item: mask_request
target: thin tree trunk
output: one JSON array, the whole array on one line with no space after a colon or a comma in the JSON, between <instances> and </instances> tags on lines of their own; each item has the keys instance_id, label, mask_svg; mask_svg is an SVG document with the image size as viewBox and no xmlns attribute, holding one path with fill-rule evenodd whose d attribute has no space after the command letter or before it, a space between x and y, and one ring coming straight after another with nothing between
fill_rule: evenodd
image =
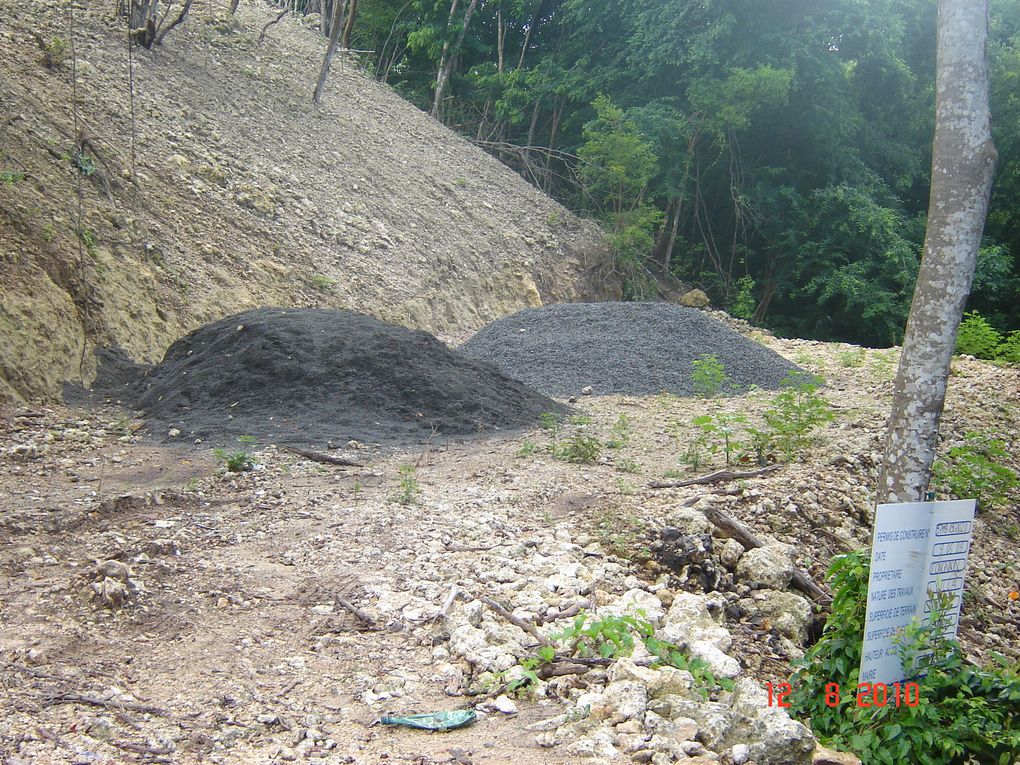
<instances>
[{"instance_id":1,"label":"thin tree trunk","mask_svg":"<svg viewBox=\"0 0 1020 765\"><path fill-rule=\"evenodd\" d=\"M928 224L922 260L907 326L896 381L877 493L878 502L904 502L924 500L927 491L956 335L972 281L985 220L997 155L990 131L987 52L988 0L940 0L938 15L936 118Z\"/></svg>"},{"instance_id":2,"label":"thin tree trunk","mask_svg":"<svg viewBox=\"0 0 1020 765\"><path fill-rule=\"evenodd\" d=\"M522 46L517 67L518 69L522 68L530 42L531 36L534 28L540 17L541 12L545 4L545 0L541 0L532 15L525 33L525 37Z\"/></svg>"},{"instance_id":3,"label":"thin tree trunk","mask_svg":"<svg viewBox=\"0 0 1020 765\"><path fill-rule=\"evenodd\" d=\"M358 0L349 0L347 12L340 44L341 48L346 49L350 49L350 39L355 21L358 3Z\"/></svg>"},{"instance_id":4,"label":"thin tree trunk","mask_svg":"<svg viewBox=\"0 0 1020 765\"><path fill-rule=\"evenodd\" d=\"M232 15L236 14L237 9L239 4L239 0L231 0L229 8L229 13Z\"/></svg>"},{"instance_id":5,"label":"thin tree trunk","mask_svg":"<svg viewBox=\"0 0 1020 765\"><path fill-rule=\"evenodd\" d=\"M342 30L341 19L343 12L343 3L339 0L334 0L332 17L330 23L330 33L328 47L325 55L317 84L313 96L313 102L319 104L331 66L333 58L338 47L340 35Z\"/></svg>"},{"instance_id":6,"label":"thin tree trunk","mask_svg":"<svg viewBox=\"0 0 1020 765\"><path fill-rule=\"evenodd\" d=\"M500 75L504 74L505 62L505 25L501 8L497 8L497 51L498 55L497 70Z\"/></svg>"},{"instance_id":7,"label":"thin tree trunk","mask_svg":"<svg viewBox=\"0 0 1020 765\"><path fill-rule=\"evenodd\" d=\"M471 0L466 9L463 23L452 50L449 45L444 45L443 55L441 57L440 69L438 75L434 101L431 113L432 117L438 119L442 100L446 86L451 75L454 63L465 38L474 12L478 4L478 0ZM458 1L454 0L451 9L451 21Z\"/></svg>"}]
</instances>

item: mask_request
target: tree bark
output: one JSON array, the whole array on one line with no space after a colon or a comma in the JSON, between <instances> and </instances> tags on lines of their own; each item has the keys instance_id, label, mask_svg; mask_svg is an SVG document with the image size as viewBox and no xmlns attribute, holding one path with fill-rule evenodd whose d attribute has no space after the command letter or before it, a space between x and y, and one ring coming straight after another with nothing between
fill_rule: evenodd
<instances>
[{"instance_id":1,"label":"tree bark","mask_svg":"<svg viewBox=\"0 0 1020 765\"><path fill-rule=\"evenodd\" d=\"M478 0L471 0L465 12L464 20L455 43L452 47L445 44L441 58L433 106L431 113L432 117L438 119L442 100L449 78L452 73L453 66L465 38L473 14L478 4ZM457 0L454 0L451 10L451 21L455 11Z\"/></svg>"},{"instance_id":2,"label":"tree bark","mask_svg":"<svg viewBox=\"0 0 1020 765\"><path fill-rule=\"evenodd\" d=\"M350 49L350 39L355 21L358 3L358 0L349 0L345 23L344 24L340 47L344 49Z\"/></svg>"},{"instance_id":3,"label":"tree bark","mask_svg":"<svg viewBox=\"0 0 1020 765\"><path fill-rule=\"evenodd\" d=\"M932 465L956 335L971 285L986 215L997 155L990 130L987 51L988 0L940 0L938 14L936 118L928 224L922 259L906 330L903 349L897 374L877 497L878 502L905 502L925 500Z\"/></svg>"},{"instance_id":4,"label":"tree bark","mask_svg":"<svg viewBox=\"0 0 1020 765\"><path fill-rule=\"evenodd\" d=\"M321 99L335 53L338 47L342 29L341 20L345 3L340 0L334 0L332 17L330 23L330 31L328 47L325 55L317 84L313 96L313 102L318 104Z\"/></svg>"}]
</instances>

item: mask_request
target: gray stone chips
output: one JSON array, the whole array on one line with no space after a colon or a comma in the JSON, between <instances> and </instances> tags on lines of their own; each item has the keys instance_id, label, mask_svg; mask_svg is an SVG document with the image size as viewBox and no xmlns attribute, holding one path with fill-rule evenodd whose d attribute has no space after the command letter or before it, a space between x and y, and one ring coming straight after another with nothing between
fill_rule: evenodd
<instances>
[{"instance_id":1,"label":"gray stone chips","mask_svg":"<svg viewBox=\"0 0 1020 765\"><path fill-rule=\"evenodd\" d=\"M731 380L730 393L739 393L753 385L766 389L777 389L787 373L798 369L793 363L733 330L699 310L662 303L574 303L527 309L485 326L458 349L469 357L495 363L508 375L548 395L566 397L580 394L585 386L591 386L594 394L650 395L664 391L683 396L693 395L692 364L702 354L715 354Z\"/></svg>"}]
</instances>

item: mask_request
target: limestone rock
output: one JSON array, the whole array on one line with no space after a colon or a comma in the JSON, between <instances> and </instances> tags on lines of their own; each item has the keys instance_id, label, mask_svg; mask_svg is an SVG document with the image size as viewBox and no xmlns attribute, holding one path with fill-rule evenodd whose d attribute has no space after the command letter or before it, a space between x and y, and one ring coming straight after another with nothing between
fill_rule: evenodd
<instances>
[{"instance_id":1,"label":"limestone rock","mask_svg":"<svg viewBox=\"0 0 1020 765\"><path fill-rule=\"evenodd\" d=\"M705 292L696 288L685 293L678 298L679 305L696 308L704 308L710 305L710 300Z\"/></svg>"},{"instance_id":2,"label":"limestone rock","mask_svg":"<svg viewBox=\"0 0 1020 765\"><path fill-rule=\"evenodd\" d=\"M806 641L813 617L811 606L807 600L796 593L771 590L763 590L754 594L753 607L757 612L768 619L779 633L801 645Z\"/></svg>"},{"instance_id":3,"label":"limestone rock","mask_svg":"<svg viewBox=\"0 0 1020 765\"><path fill-rule=\"evenodd\" d=\"M794 565L792 560L790 546L782 544L770 544L748 551L740 559L736 570L738 576L742 579L759 583L763 587L776 590L787 590L794 572Z\"/></svg>"}]
</instances>

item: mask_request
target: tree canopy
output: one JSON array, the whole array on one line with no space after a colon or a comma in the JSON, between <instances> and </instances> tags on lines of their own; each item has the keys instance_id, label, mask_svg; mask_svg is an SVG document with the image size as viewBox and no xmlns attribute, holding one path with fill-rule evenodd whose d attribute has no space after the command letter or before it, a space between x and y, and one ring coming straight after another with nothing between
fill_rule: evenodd
<instances>
[{"instance_id":1,"label":"tree canopy","mask_svg":"<svg viewBox=\"0 0 1020 765\"><path fill-rule=\"evenodd\" d=\"M373 73L497 156L527 178L574 209L603 220L636 297L648 272L662 269L707 290L717 302L783 333L877 345L900 343L923 243L929 189L934 106L936 2L930 0L570 0L362 0L351 45L373 51ZM1020 9L1014 0L992 0L990 48L993 131L1002 158L970 305L1003 330L1020 326ZM437 75L448 69L440 100L435 102Z\"/></svg>"}]
</instances>

